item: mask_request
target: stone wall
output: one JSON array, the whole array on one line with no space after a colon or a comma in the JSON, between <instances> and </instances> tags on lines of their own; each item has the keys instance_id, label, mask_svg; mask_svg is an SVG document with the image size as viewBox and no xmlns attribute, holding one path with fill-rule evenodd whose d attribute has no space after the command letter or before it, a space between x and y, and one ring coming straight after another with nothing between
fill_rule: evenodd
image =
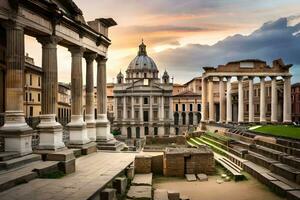
<instances>
[{"instance_id":1,"label":"stone wall","mask_svg":"<svg viewBox=\"0 0 300 200\"><path fill-rule=\"evenodd\" d=\"M151 173L152 169L151 165L152 161L152 156L146 155L138 155L135 157L135 161L134 165L135 169L135 173L140 174L138 173L142 174Z\"/></svg>"},{"instance_id":2,"label":"stone wall","mask_svg":"<svg viewBox=\"0 0 300 200\"><path fill-rule=\"evenodd\" d=\"M151 145L166 144L170 144L174 143L178 145L185 145L186 141L185 136L181 136L167 137L159 137L151 136L147 136L146 139L146 145Z\"/></svg>"},{"instance_id":3,"label":"stone wall","mask_svg":"<svg viewBox=\"0 0 300 200\"><path fill-rule=\"evenodd\" d=\"M228 129L224 127L221 127L207 124L205 126L207 131L211 132L226 133Z\"/></svg>"},{"instance_id":4,"label":"stone wall","mask_svg":"<svg viewBox=\"0 0 300 200\"><path fill-rule=\"evenodd\" d=\"M163 155L158 155L156 156L152 156L151 162L152 160L151 165L152 173L159 175L163 175Z\"/></svg>"}]
</instances>

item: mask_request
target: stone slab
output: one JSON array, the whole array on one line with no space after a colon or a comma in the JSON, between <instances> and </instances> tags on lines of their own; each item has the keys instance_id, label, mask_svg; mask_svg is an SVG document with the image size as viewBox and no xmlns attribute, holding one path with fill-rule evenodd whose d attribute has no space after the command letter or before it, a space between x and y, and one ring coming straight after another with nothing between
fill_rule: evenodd
<instances>
[{"instance_id":1,"label":"stone slab","mask_svg":"<svg viewBox=\"0 0 300 200\"><path fill-rule=\"evenodd\" d=\"M4 161L19 157L21 155L17 152L16 152L10 151L12 152L0 152L0 161Z\"/></svg>"},{"instance_id":2,"label":"stone slab","mask_svg":"<svg viewBox=\"0 0 300 200\"><path fill-rule=\"evenodd\" d=\"M175 191L168 191L168 196L169 200L180 200L180 193Z\"/></svg>"},{"instance_id":3,"label":"stone slab","mask_svg":"<svg viewBox=\"0 0 300 200\"><path fill-rule=\"evenodd\" d=\"M185 174L185 176L188 182L189 180L189 182L192 181L196 181L197 179L195 175L196 174Z\"/></svg>"},{"instance_id":4,"label":"stone slab","mask_svg":"<svg viewBox=\"0 0 300 200\"><path fill-rule=\"evenodd\" d=\"M134 178L131 183L133 185L137 185L152 186L152 173L148 173L150 174L135 174Z\"/></svg>"},{"instance_id":5,"label":"stone slab","mask_svg":"<svg viewBox=\"0 0 300 200\"><path fill-rule=\"evenodd\" d=\"M197 174L197 179L198 177L199 181L203 182L201 181L208 181L208 176L205 174Z\"/></svg>"},{"instance_id":6,"label":"stone slab","mask_svg":"<svg viewBox=\"0 0 300 200\"><path fill-rule=\"evenodd\" d=\"M168 195L168 191L166 190L160 189L156 189L154 192L154 198L152 199L157 200L169 200Z\"/></svg>"},{"instance_id":7,"label":"stone slab","mask_svg":"<svg viewBox=\"0 0 300 200\"><path fill-rule=\"evenodd\" d=\"M152 187L150 186L131 186L127 194L127 198L129 199L142 200L151 200L152 198Z\"/></svg>"},{"instance_id":8,"label":"stone slab","mask_svg":"<svg viewBox=\"0 0 300 200\"><path fill-rule=\"evenodd\" d=\"M79 145L81 144L70 144L69 143L68 148L75 149L81 149L81 154L83 155L87 155L92 153L97 152L97 144L94 142L88 142L90 143Z\"/></svg>"},{"instance_id":9,"label":"stone slab","mask_svg":"<svg viewBox=\"0 0 300 200\"><path fill-rule=\"evenodd\" d=\"M26 164L31 163L36 161L41 160L41 156L39 155L34 154L30 154L20 157L14 158L9 160L1 161L0 164L0 170L5 170L15 168L15 167L19 167Z\"/></svg>"},{"instance_id":10,"label":"stone slab","mask_svg":"<svg viewBox=\"0 0 300 200\"><path fill-rule=\"evenodd\" d=\"M48 153L46 156L46 160L53 161L66 161L73 160L75 158L73 150L69 149L67 150L56 152Z\"/></svg>"},{"instance_id":11,"label":"stone slab","mask_svg":"<svg viewBox=\"0 0 300 200\"><path fill-rule=\"evenodd\" d=\"M100 192L100 199L103 200L116 200L116 189L108 188L104 189L104 190Z\"/></svg>"},{"instance_id":12,"label":"stone slab","mask_svg":"<svg viewBox=\"0 0 300 200\"><path fill-rule=\"evenodd\" d=\"M287 200L299 200L300 198L300 190L296 190L294 191L288 191L287 194Z\"/></svg>"}]
</instances>

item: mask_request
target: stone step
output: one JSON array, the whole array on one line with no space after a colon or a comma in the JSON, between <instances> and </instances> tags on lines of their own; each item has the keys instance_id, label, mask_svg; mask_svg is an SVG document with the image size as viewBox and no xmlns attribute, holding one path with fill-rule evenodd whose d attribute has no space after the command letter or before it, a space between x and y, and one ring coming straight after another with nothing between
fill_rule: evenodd
<instances>
[{"instance_id":1,"label":"stone step","mask_svg":"<svg viewBox=\"0 0 300 200\"><path fill-rule=\"evenodd\" d=\"M125 145L124 143L119 141L115 140L115 142L111 142L105 143L106 142L98 143L97 146L98 150L114 151L122 151L120 150L124 149Z\"/></svg>"},{"instance_id":2,"label":"stone step","mask_svg":"<svg viewBox=\"0 0 300 200\"><path fill-rule=\"evenodd\" d=\"M286 156L288 156L288 154L275 150L262 146L258 145L251 145L250 148L250 150L256 153L261 154L267 157L272 159L277 160L279 161L281 157Z\"/></svg>"},{"instance_id":3,"label":"stone step","mask_svg":"<svg viewBox=\"0 0 300 200\"><path fill-rule=\"evenodd\" d=\"M297 169L300 170L300 158L293 156L286 156L281 158L281 162Z\"/></svg>"},{"instance_id":4,"label":"stone step","mask_svg":"<svg viewBox=\"0 0 300 200\"><path fill-rule=\"evenodd\" d=\"M41 160L41 156L39 155L34 154L30 154L20 157L14 158L9 160L1 161L0 164L0 170L6 170L18 167L23 165L26 164L36 161Z\"/></svg>"},{"instance_id":5,"label":"stone step","mask_svg":"<svg viewBox=\"0 0 300 200\"><path fill-rule=\"evenodd\" d=\"M246 159L252 162L268 169L270 169L270 167L272 164L279 163L279 161L269 158L254 152L250 151L249 152L248 154L245 154L245 159Z\"/></svg>"},{"instance_id":6,"label":"stone step","mask_svg":"<svg viewBox=\"0 0 300 200\"><path fill-rule=\"evenodd\" d=\"M58 171L58 162L56 161L37 161L30 163L26 164L21 167L8 170L4 171L1 171L0 178L0 192L11 188L22 183L26 183L42 175L49 173L49 172Z\"/></svg>"},{"instance_id":7,"label":"stone step","mask_svg":"<svg viewBox=\"0 0 300 200\"><path fill-rule=\"evenodd\" d=\"M152 173L148 173L150 174L135 174L135 175L131 183L132 185L139 186L152 186Z\"/></svg>"},{"instance_id":8,"label":"stone step","mask_svg":"<svg viewBox=\"0 0 300 200\"><path fill-rule=\"evenodd\" d=\"M197 177L201 183L203 181L208 181L208 176L205 174L197 174Z\"/></svg>"},{"instance_id":9,"label":"stone step","mask_svg":"<svg viewBox=\"0 0 300 200\"><path fill-rule=\"evenodd\" d=\"M20 157L20 154L17 152L13 152L13 151L11 152L0 152L0 161L4 161L19 157Z\"/></svg>"},{"instance_id":10,"label":"stone step","mask_svg":"<svg viewBox=\"0 0 300 200\"><path fill-rule=\"evenodd\" d=\"M285 164L279 163L271 165L270 170L270 171L283 177L298 184L300 184L300 170L298 170Z\"/></svg>"},{"instance_id":11,"label":"stone step","mask_svg":"<svg viewBox=\"0 0 300 200\"><path fill-rule=\"evenodd\" d=\"M288 191L287 194L287 200L299 200L300 198L300 190L295 190L297 191Z\"/></svg>"},{"instance_id":12,"label":"stone step","mask_svg":"<svg viewBox=\"0 0 300 200\"><path fill-rule=\"evenodd\" d=\"M169 200L168 195L168 191L166 190L160 189L156 189L154 192L154 196L153 200Z\"/></svg>"},{"instance_id":13,"label":"stone step","mask_svg":"<svg viewBox=\"0 0 300 200\"><path fill-rule=\"evenodd\" d=\"M191 181L196 181L197 179L195 175L196 174L185 174L186 180L190 182Z\"/></svg>"}]
</instances>

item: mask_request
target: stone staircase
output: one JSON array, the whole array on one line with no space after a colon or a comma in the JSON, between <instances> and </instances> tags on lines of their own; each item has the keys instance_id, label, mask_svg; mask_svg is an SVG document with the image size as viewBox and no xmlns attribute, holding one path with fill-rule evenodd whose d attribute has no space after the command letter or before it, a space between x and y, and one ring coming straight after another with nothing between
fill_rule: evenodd
<instances>
[{"instance_id":1,"label":"stone staircase","mask_svg":"<svg viewBox=\"0 0 300 200\"><path fill-rule=\"evenodd\" d=\"M54 161L42 161L40 155L32 154L27 155L20 157L17 153L13 152L4 152L0 154L0 192L4 191L20 184L29 182L34 179L42 176L51 172L58 171L58 163L60 162Z\"/></svg>"},{"instance_id":2,"label":"stone staircase","mask_svg":"<svg viewBox=\"0 0 300 200\"><path fill-rule=\"evenodd\" d=\"M228 141L224 141L224 134L220 134L216 133L212 134L204 134L200 139L210 146L216 151L223 154L229 159L237 163L247 172L272 189L276 193L281 196L287 197L287 199L300 199L300 165L299 142L290 140L281 139L277 139L276 143L274 143L256 139L254 134L236 129L229 129L225 136ZM221 138L217 138L219 134Z\"/></svg>"}]
</instances>

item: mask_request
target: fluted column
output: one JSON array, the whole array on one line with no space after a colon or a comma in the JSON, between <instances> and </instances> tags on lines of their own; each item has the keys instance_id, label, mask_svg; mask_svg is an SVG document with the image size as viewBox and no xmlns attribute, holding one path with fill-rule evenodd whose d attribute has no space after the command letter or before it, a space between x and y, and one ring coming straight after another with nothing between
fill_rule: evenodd
<instances>
[{"instance_id":1,"label":"fluted column","mask_svg":"<svg viewBox=\"0 0 300 200\"><path fill-rule=\"evenodd\" d=\"M238 123L243 123L244 121L244 104L243 87L243 78L244 77L240 76L236 78L238 78Z\"/></svg>"},{"instance_id":2,"label":"fluted column","mask_svg":"<svg viewBox=\"0 0 300 200\"><path fill-rule=\"evenodd\" d=\"M207 78L204 78L203 76L202 81L202 95L201 99L202 103L201 107L202 111L202 117L201 121L206 122L208 120L207 103Z\"/></svg>"},{"instance_id":3,"label":"fluted column","mask_svg":"<svg viewBox=\"0 0 300 200\"><path fill-rule=\"evenodd\" d=\"M285 78L284 76L284 91L283 113L283 122L286 123L291 123L291 78L290 76L286 76Z\"/></svg>"},{"instance_id":4,"label":"fluted column","mask_svg":"<svg viewBox=\"0 0 300 200\"><path fill-rule=\"evenodd\" d=\"M226 106L225 104L226 100L225 95L225 89L224 84L223 77L219 77L219 95L220 93L219 97L220 113L220 122L223 123L224 123L226 119L225 106Z\"/></svg>"},{"instance_id":5,"label":"fluted column","mask_svg":"<svg viewBox=\"0 0 300 200\"><path fill-rule=\"evenodd\" d=\"M260 123L266 123L266 106L265 89L265 77L260 77Z\"/></svg>"},{"instance_id":6,"label":"fluted column","mask_svg":"<svg viewBox=\"0 0 300 200\"><path fill-rule=\"evenodd\" d=\"M254 108L253 95L254 97L253 92L254 92L253 85L253 77L249 77L249 123L253 123L255 121L254 118Z\"/></svg>"},{"instance_id":7,"label":"fluted column","mask_svg":"<svg viewBox=\"0 0 300 200\"><path fill-rule=\"evenodd\" d=\"M208 89L209 105L209 122L215 122L215 115L214 98L213 93L214 95L213 88L213 78L212 76L209 80L208 85Z\"/></svg>"},{"instance_id":8,"label":"fluted column","mask_svg":"<svg viewBox=\"0 0 300 200\"><path fill-rule=\"evenodd\" d=\"M96 131L96 135L97 141L101 146L101 142L105 142L109 140L113 139L113 136L110 132L110 124L107 118L107 105L106 84L106 66L107 58L100 55L99 54L96 58L97 66L97 110ZM117 116L120 117L122 116Z\"/></svg>"},{"instance_id":9,"label":"fluted column","mask_svg":"<svg viewBox=\"0 0 300 200\"><path fill-rule=\"evenodd\" d=\"M42 115L40 115L41 122L37 127L39 132L40 138L40 142L37 148L39 149L56 150L65 146L63 142L63 138L62 127L59 123L57 123L55 118L57 109L58 81L57 51L57 45L61 38L54 36L45 36L37 39L42 45L42 70L43 68L42 86L41 111Z\"/></svg>"},{"instance_id":10,"label":"fluted column","mask_svg":"<svg viewBox=\"0 0 300 200\"><path fill-rule=\"evenodd\" d=\"M82 72L82 62L83 54L86 48L76 46L69 48L69 52L70 51L72 56L71 77L71 94L72 102L71 106L72 112L71 121L68 125L70 133L70 144L85 144L89 142L90 141L88 137L86 128L86 124L83 120L82 109L82 103L83 97L82 93L83 89Z\"/></svg>"},{"instance_id":11,"label":"fluted column","mask_svg":"<svg viewBox=\"0 0 300 200\"><path fill-rule=\"evenodd\" d=\"M271 82L271 89L272 87L271 96L271 121L272 123L276 123L278 122L277 115L278 98L277 93L277 89L276 76L270 78L273 80Z\"/></svg>"},{"instance_id":12,"label":"fluted column","mask_svg":"<svg viewBox=\"0 0 300 200\"><path fill-rule=\"evenodd\" d=\"M94 71L93 62L95 59L97 55L96 53L86 53L85 52L84 57L86 61L86 113L85 120L87 124L87 128L88 136L91 141L96 141L96 124L94 110Z\"/></svg>"},{"instance_id":13,"label":"fluted column","mask_svg":"<svg viewBox=\"0 0 300 200\"><path fill-rule=\"evenodd\" d=\"M232 97L231 82L231 77L226 77L227 81L227 88L226 103L227 106L225 107L227 108L226 113L227 118L226 119L226 123L231 123L232 121Z\"/></svg>"},{"instance_id":14,"label":"fluted column","mask_svg":"<svg viewBox=\"0 0 300 200\"><path fill-rule=\"evenodd\" d=\"M23 26L15 22L10 21L5 25L6 31L6 62L5 85L6 90L5 101L5 124L0 129L0 136L3 136L5 145L4 148L5 151L14 151L20 153L20 155L28 154L32 152L31 143L32 133L32 129L26 124L23 110L24 80L24 31Z\"/></svg>"}]
</instances>

